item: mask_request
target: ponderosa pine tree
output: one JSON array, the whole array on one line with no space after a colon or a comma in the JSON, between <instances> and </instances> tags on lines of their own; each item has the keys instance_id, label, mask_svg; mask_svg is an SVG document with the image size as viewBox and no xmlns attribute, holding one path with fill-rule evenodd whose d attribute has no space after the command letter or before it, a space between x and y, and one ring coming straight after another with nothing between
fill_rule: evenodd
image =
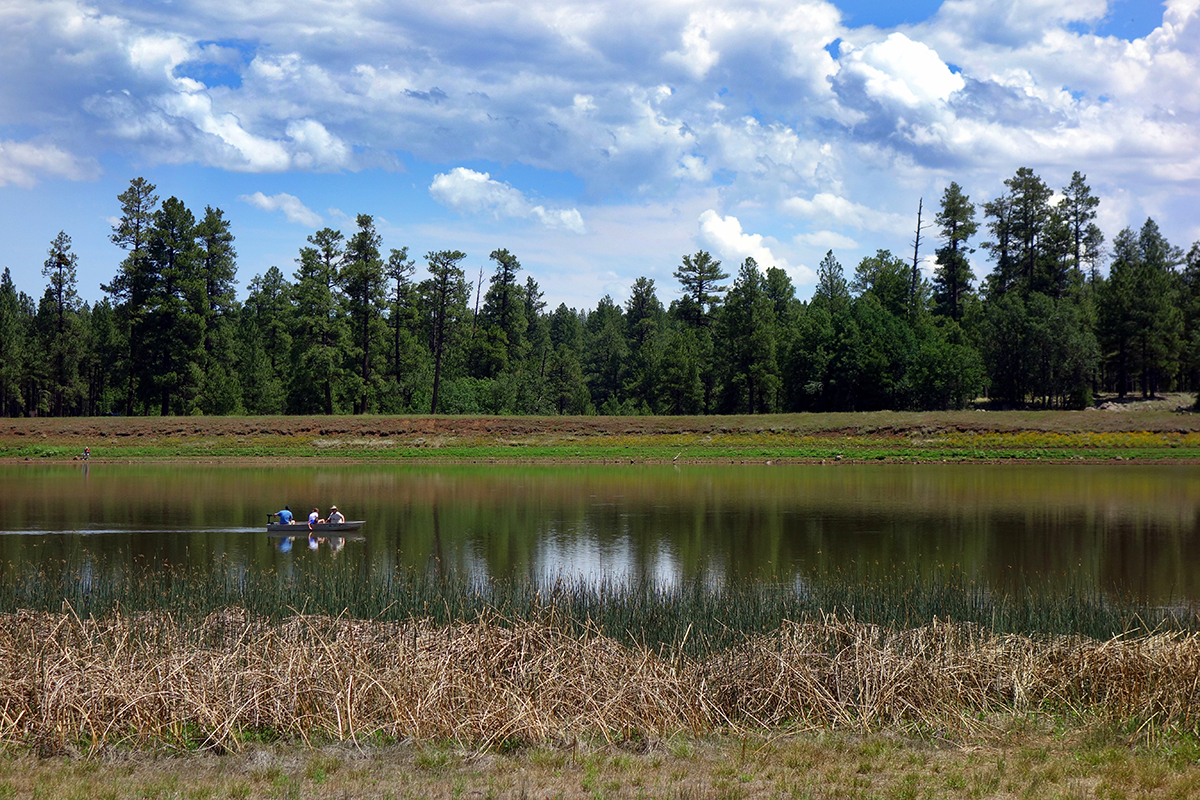
<instances>
[{"instance_id":1,"label":"ponderosa pine tree","mask_svg":"<svg viewBox=\"0 0 1200 800\"><path fill-rule=\"evenodd\" d=\"M1058 213L1068 232L1073 267L1083 272L1087 264L1096 260L1103 242L1103 238L1093 221L1097 215L1100 199L1092 194L1085 175L1075 170L1069 183L1062 191L1062 197L1057 206Z\"/></svg>"},{"instance_id":2,"label":"ponderosa pine tree","mask_svg":"<svg viewBox=\"0 0 1200 800\"><path fill-rule=\"evenodd\" d=\"M776 342L777 358L782 376L786 371L786 365L790 363L796 339L797 323L801 310L801 304L795 296L795 288L786 271L778 267L771 267L766 270L764 290L773 307L776 324ZM781 380L772 405L778 410L789 410L790 381Z\"/></svg>"},{"instance_id":3,"label":"ponderosa pine tree","mask_svg":"<svg viewBox=\"0 0 1200 800\"><path fill-rule=\"evenodd\" d=\"M546 378L546 369L551 354L550 333L550 319L545 310L547 305L538 282L531 276L527 276L523 292L521 297L527 326L525 332L525 357L524 376L518 397L518 413L538 414L547 412L550 408Z\"/></svg>"},{"instance_id":4,"label":"ponderosa pine tree","mask_svg":"<svg viewBox=\"0 0 1200 800\"><path fill-rule=\"evenodd\" d=\"M248 287L248 297L242 309L240 331L242 388L242 403L249 412L255 414L310 413L318 409L311 404L317 394L310 385L303 394L311 403L297 407L289 404L288 394L293 374L293 331L296 327L295 315L298 304L294 287L289 284L278 267L272 266L263 275L254 277Z\"/></svg>"},{"instance_id":5,"label":"ponderosa pine tree","mask_svg":"<svg viewBox=\"0 0 1200 800\"><path fill-rule=\"evenodd\" d=\"M594 403L600 414L613 415L622 413L622 404L624 400L624 382L629 352L625 334L626 326L622 307L614 302L610 295L605 295L584 322L584 373Z\"/></svg>"},{"instance_id":6,"label":"ponderosa pine tree","mask_svg":"<svg viewBox=\"0 0 1200 800\"><path fill-rule=\"evenodd\" d=\"M1017 286L1025 297L1032 291L1045 291L1048 287L1045 259L1054 259L1054 254L1043 242L1043 236L1054 221L1054 214L1049 202L1053 191L1029 167L1020 167L1012 178L1005 180L1007 194L985 205L985 216L992 219L988 226L995 240L982 245L993 254L995 265L989 279L988 297L994 299Z\"/></svg>"},{"instance_id":7,"label":"ponderosa pine tree","mask_svg":"<svg viewBox=\"0 0 1200 800\"><path fill-rule=\"evenodd\" d=\"M307 237L309 245L300 249L294 287L293 374L289 406L296 413L312 413L319 410L326 414L334 414L343 394L346 356L350 334L338 279L344 259L344 239L340 231L324 228Z\"/></svg>"},{"instance_id":8,"label":"ponderosa pine tree","mask_svg":"<svg viewBox=\"0 0 1200 800\"><path fill-rule=\"evenodd\" d=\"M850 302L850 294L843 267L834 255L833 251L829 249L818 266L817 273L817 282L814 292L814 300L820 298L831 312L847 310Z\"/></svg>"},{"instance_id":9,"label":"ponderosa pine tree","mask_svg":"<svg viewBox=\"0 0 1200 800\"><path fill-rule=\"evenodd\" d=\"M203 379L205 283L200 267L201 253L197 243L197 229L194 216L179 199L171 197L154 213L146 261L149 294L144 315L134 325L135 334L143 347L136 362L142 398L148 409L155 401L162 416L177 413L189 413L196 408L195 401Z\"/></svg>"},{"instance_id":10,"label":"ponderosa pine tree","mask_svg":"<svg viewBox=\"0 0 1200 800\"><path fill-rule=\"evenodd\" d=\"M635 280L625 307L625 324L630 356L624 392L627 396L638 398L644 413L653 413L657 407L659 373L662 358L660 335L665 319L665 309L657 297L653 280L643 276Z\"/></svg>"},{"instance_id":11,"label":"ponderosa pine tree","mask_svg":"<svg viewBox=\"0 0 1200 800\"><path fill-rule=\"evenodd\" d=\"M24 294L18 292L11 278L10 270L6 267L0 275L0 414L7 416L16 416L26 410L21 386L27 352L26 307L29 303L23 301Z\"/></svg>"},{"instance_id":12,"label":"ponderosa pine tree","mask_svg":"<svg viewBox=\"0 0 1200 800\"><path fill-rule=\"evenodd\" d=\"M418 334L420 327L418 290L412 281L415 270L415 262L409 258L407 247L390 250L386 271L390 284L388 301L390 310L387 321L391 343L390 363L388 368L390 385L382 404L385 410L392 412L416 411L417 396L422 396L428 376L428 354Z\"/></svg>"},{"instance_id":13,"label":"ponderosa pine tree","mask_svg":"<svg viewBox=\"0 0 1200 800\"><path fill-rule=\"evenodd\" d=\"M875 255L863 258L855 270L855 275L849 287L851 291L859 295L869 294L875 297L884 309L894 316L903 316L910 309L911 286L910 266L902 259L893 255L887 250L878 250Z\"/></svg>"},{"instance_id":14,"label":"ponderosa pine tree","mask_svg":"<svg viewBox=\"0 0 1200 800\"><path fill-rule=\"evenodd\" d=\"M456 343L459 329L466 320L469 289L461 263L468 256L460 251L430 251L426 257L430 277L421 284L421 294L424 302L429 328L430 350L434 364L430 414L437 414L442 380L448 363L453 356L452 349Z\"/></svg>"},{"instance_id":15,"label":"ponderosa pine tree","mask_svg":"<svg viewBox=\"0 0 1200 800\"><path fill-rule=\"evenodd\" d=\"M235 326L237 256L230 224L220 209L206 206L204 217L195 229L199 248L199 268L203 289L203 296L198 309L204 321L203 350L203 375L197 405L203 413L218 415L239 413L243 408L240 391L234 379L236 355Z\"/></svg>"},{"instance_id":16,"label":"ponderosa pine tree","mask_svg":"<svg viewBox=\"0 0 1200 800\"><path fill-rule=\"evenodd\" d=\"M718 379L712 329L713 314L727 288L720 283L729 278L729 274L721 270L721 262L713 259L707 251L699 251L691 256L684 255L681 265L672 275L680 281L683 294L679 300L671 304L671 314L690 327L693 335L691 343L699 365L701 380L704 387L702 413L709 413L714 409L716 386Z\"/></svg>"},{"instance_id":17,"label":"ponderosa pine tree","mask_svg":"<svg viewBox=\"0 0 1200 800\"><path fill-rule=\"evenodd\" d=\"M978 225L975 219L975 206L957 183L953 182L944 191L939 211L935 219L941 234L943 245L935 251L937 264L933 280L935 312L958 321L962 319L963 301L971 291L971 284L974 278L967 255L972 251L966 244L977 231Z\"/></svg>"},{"instance_id":18,"label":"ponderosa pine tree","mask_svg":"<svg viewBox=\"0 0 1200 800\"><path fill-rule=\"evenodd\" d=\"M684 297L680 299L679 316L690 324L696 327L707 327L711 325L711 311L713 305L719 303L726 288L720 282L729 278L729 274L720 270L721 262L713 259L707 251L699 251L691 256L685 255L682 260L682 265L672 273L680 282Z\"/></svg>"},{"instance_id":19,"label":"ponderosa pine tree","mask_svg":"<svg viewBox=\"0 0 1200 800\"><path fill-rule=\"evenodd\" d=\"M120 360L123 340L117 326L116 315L110 300L107 296L91 306L85 326L85 344L80 363L80 372L86 395L85 413L91 415L110 412L118 406L115 394L114 376L110 374L110 367Z\"/></svg>"},{"instance_id":20,"label":"ponderosa pine tree","mask_svg":"<svg viewBox=\"0 0 1200 800\"><path fill-rule=\"evenodd\" d=\"M354 402L353 409L356 414L366 413L376 392L376 379L380 371L374 368L374 362L380 355L380 348L373 345L384 337L383 313L386 295L384 265L380 251L383 242L377 232L371 215L359 214L356 220L359 229L347 242L339 280L345 294L354 345L351 355L357 366L353 390Z\"/></svg>"},{"instance_id":21,"label":"ponderosa pine tree","mask_svg":"<svg viewBox=\"0 0 1200 800\"><path fill-rule=\"evenodd\" d=\"M1182 253L1166 241L1153 219L1148 219L1137 234L1127 227L1115 237L1109 279L1103 284L1099 299L1099 330L1108 363L1120 396L1124 397L1138 381L1143 396L1153 396L1169 382L1178 365L1181 343L1183 316L1179 306L1180 278L1173 270L1183 259Z\"/></svg>"},{"instance_id":22,"label":"ponderosa pine tree","mask_svg":"<svg viewBox=\"0 0 1200 800\"><path fill-rule=\"evenodd\" d=\"M1181 277L1181 296L1180 305L1183 317L1182 358L1183 372L1187 389L1194 391L1200 390L1200 242L1195 242L1187 253Z\"/></svg>"},{"instance_id":23,"label":"ponderosa pine tree","mask_svg":"<svg viewBox=\"0 0 1200 800\"><path fill-rule=\"evenodd\" d=\"M772 406L781 382L777 353L775 308L766 292L765 279L753 258L747 257L739 269L737 277L728 292L718 318L718 330L723 378L723 410L730 413L743 412L753 414L776 410Z\"/></svg>"},{"instance_id":24,"label":"ponderosa pine tree","mask_svg":"<svg viewBox=\"0 0 1200 800\"><path fill-rule=\"evenodd\" d=\"M50 411L55 417L70 412L77 413L83 390L77 377L83 334L79 317L81 303L77 291L77 257L71 250L71 238L61 230L51 244L41 273L49 280L41 309L50 316L48 327L44 332L43 353L47 362L45 371L50 395Z\"/></svg>"},{"instance_id":25,"label":"ponderosa pine tree","mask_svg":"<svg viewBox=\"0 0 1200 800\"><path fill-rule=\"evenodd\" d=\"M114 367L124 382L125 415L131 415L139 389L136 384L139 372L136 368L134 354L143 355L141 333L144 329L144 319L153 281L148 273L147 259L150 239L154 224L153 218L159 199L155 192L155 186L139 176L132 180L129 187L117 197L121 205L121 215L109 239L127 253L113 279L101 289L111 296L124 342L122 357Z\"/></svg>"}]
</instances>

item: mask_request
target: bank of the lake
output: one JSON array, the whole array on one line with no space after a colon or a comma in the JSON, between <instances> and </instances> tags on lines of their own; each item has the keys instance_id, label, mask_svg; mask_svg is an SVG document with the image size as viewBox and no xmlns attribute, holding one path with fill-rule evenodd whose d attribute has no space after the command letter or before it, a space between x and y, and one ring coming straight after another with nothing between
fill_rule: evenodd
<instances>
[{"instance_id":1,"label":"bank of the lake","mask_svg":"<svg viewBox=\"0 0 1200 800\"><path fill-rule=\"evenodd\" d=\"M250 744L244 751L225 755L110 750L99 759L15 753L0 757L0 796L54 800L83 797L140 800L147 798L438 798L561 798L565 800L609 800L663 798L671 800L751 800L783 798L816 798L967 800L1061 800L1065 798L1157 798L1179 800L1200 796L1200 749L1194 739L1171 736L1149 744L1104 721L1020 718L1009 720L990 738L950 741L887 731L871 733L785 730L762 734L734 733L701 738L679 737L644 742L635 747L588 739L500 752L480 750L454 742L413 742L385 746Z\"/></svg>"},{"instance_id":2,"label":"bank of the lake","mask_svg":"<svg viewBox=\"0 0 1200 800\"><path fill-rule=\"evenodd\" d=\"M0 422L0 461L76 460L87 446L98 461L273 459L402 462L429 462L733 463L1054 461L1200 463L1200 415L1190 412L1191 396L1175 395L1147 401L1107 403L1085 411L1009 411L883 412L702 417L457 417L435 416L141 417L8 419Z\"/></svg>"}]
</instances>

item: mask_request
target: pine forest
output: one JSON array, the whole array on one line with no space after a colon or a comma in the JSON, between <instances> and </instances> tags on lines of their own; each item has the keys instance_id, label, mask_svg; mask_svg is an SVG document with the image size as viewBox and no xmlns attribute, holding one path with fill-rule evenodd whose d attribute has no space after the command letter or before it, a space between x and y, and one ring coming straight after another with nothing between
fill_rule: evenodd
<instances>
[{"instance_id":1,"label":"pine forest","mask_svg":"<svg viewBox=\"0 0 1200 800\"><path fill-rule=\"evenodd\" d=\"M638 278L622 304L603 296L592 309L549 308L536 280L506 248L489 253L490 274L467 275L464 252L449 249L420 256L429 277L416 281L418 255L384 245L371 215L359 214L353 230L318 229L299 248L292 274L273 266L248 281L244 302L237 298L237 257L230 222L221 209L192 210L139 177L118 198L121 213L110 235L120 261L100 300L90 305L79 298L75 255L66 231L49 243L40 299L15 287L7 268L0 279L0 416L346 414L665 415L963 408L984 398L994 407L1083 408L1100 395L1144 395L1200 389L1200 242L1186 251L1168 242L1153 219L1106 238L1096 223L1099 201L1078 171L1057 194L1032 169L1020 168L996 199L974 203L955 182L916 218L913 240L864 258L848 272L831 250L820 263L813 297L803 302L783 269L754 262L724 264L705 251L681 256L666 305L653 279ZM987 275L975 276L969 255L978 252L991 266ZM932 253L936 267L928 280L918 266Z\"/></svg>"}]
</instances>

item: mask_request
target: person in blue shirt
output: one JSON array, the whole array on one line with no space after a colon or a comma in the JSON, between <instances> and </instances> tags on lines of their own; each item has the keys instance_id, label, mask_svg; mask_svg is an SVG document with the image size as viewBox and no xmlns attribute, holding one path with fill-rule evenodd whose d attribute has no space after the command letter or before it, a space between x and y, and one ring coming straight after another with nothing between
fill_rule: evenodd
<instances>
[{"instance_id":1,"label":"person in blue shirt","mask_svg":"<svg viewBox=\"0 0 1200 800\"><path fill-rule=\"evenodd\" d=\"M289 506L285 505L284 509L276 513L280 523L283 524L292 524L293 520L293 516Z\"/></svg>"}]
</instances>

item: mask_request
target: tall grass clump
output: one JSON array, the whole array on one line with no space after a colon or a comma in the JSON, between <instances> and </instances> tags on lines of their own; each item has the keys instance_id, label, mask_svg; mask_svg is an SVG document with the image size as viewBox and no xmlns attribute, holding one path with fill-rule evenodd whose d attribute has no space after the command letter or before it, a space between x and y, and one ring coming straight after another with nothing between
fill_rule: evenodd
<instances>
[{"instance_id":1,"label":"tall grass clump","mask_svg":"<svg viewBox=\"0 0 1200 800\"><path fill-rule=\"evenodd\" d=\"M1200 634L1160 633L1137 639L1000 635L969 624L940 622L902 631L836 616L785 624L770 634L745 637L738 645L701 657L624 643L593 630L575 634L548 623L481 617L473 622L438 625L422 619L396 622L301 614L274 621L229 608L201 620L182 620L165 613L82 618L71 611L0 613L0 747L30 748L40 753L104 752L109 746L233 750L258 741L455 741L488 749L575 741L576 737L643 743L652 737L786 729L902 730L956 736L999 734L1014 715L1049 714L1125 726L1141 735L1200 734Z\"/></svg>"},{"instance_id":2,"label":"tall grass clump","mask_svg":"<svg viewBox=\"0 0 1200 800\"><path fill-rule=\"evenodd\" d=\"M99 752L109 745L236 750L252 740L350 741L454 740L485 748L569 741L581 735L615 741L779 727L969 732L1000 725L1004 716L1046 712L1109 721L1148 734L1172 730L1200 736L1200 638L1195 617L1112 600L1099 593L988 589L956 574L858 581L835 574L797 583L687 581L676 584L510 579L492 581L419 570L367 571L345 560L318 572L247 572L219 562L206 571L146 564L97 579L88 565L6 569L0 579L0 744L49 752Z\"/></svg>"},{"instance_id":3,"label":"tall grass clump","mask_svg":"<svg viewBox=\"0 0 1200 800\"><path fill-rule=\"evenodd\" d=\"M750 637L778 631L785 622L812 621L833 614L898 631L938 621L969 623L998 634L1084 635L1094 639L1200 629L1194 609L1146 605L1092 588L1033 585L1002 589L986 586L958 572L904 573L870 580L834 572L789 582L750 580L714 582L699 578L670 583L563 577L541 581L528 578L482 578L433 571L368 569L349 561L337 561L323 569L283 574L270 570L246 570L218 561L207 570L141 562L98 578L84 564L10 568L0 578L0 612L72 610L82 617L162 612L180 619L200 620L229 608L239 608L254 616L278 621L300 614L386 621L424 620L437 625L468 623L484 618L551 624L574 635L593 630L622 642L701 657L730 648Z\"/></svg>"}]
</instances>

